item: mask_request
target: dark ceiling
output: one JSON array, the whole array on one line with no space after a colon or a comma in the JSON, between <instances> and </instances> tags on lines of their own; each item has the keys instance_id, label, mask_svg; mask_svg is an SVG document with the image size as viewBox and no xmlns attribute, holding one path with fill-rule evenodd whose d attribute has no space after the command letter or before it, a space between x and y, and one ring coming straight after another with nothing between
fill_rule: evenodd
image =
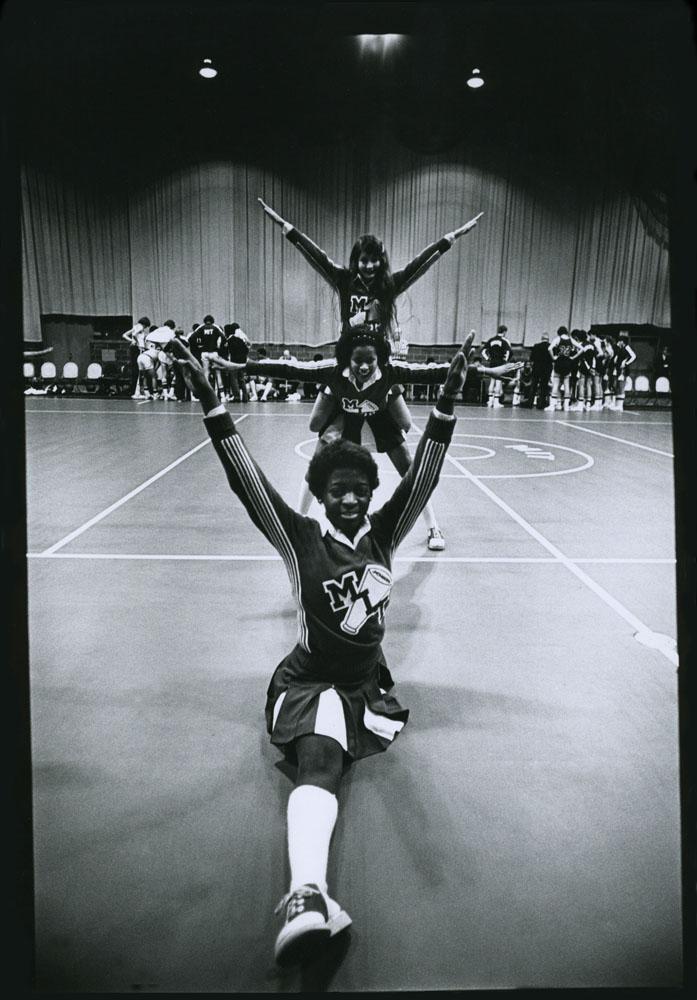
<instances>
[{"instance_id":1,"label":"dark ceiling","mask_svg":"<svg viewBox=\"0 0 697 1000\"><path fill-rule=\"evenodd\" d=\"M157 167L170 157L235 156L242 150L268 156L293 144L306 146L341 139L354 144L379 130L416 149L440 152L463 139L476 146L501 146L535 155L581 159L591 166L621 159L640 166L642 182L660 188L685 128L685 80L693 58L689 7L680 2L604 2L370 3L283 4L219 2L55 2L48 4L9 1L0 24L20 148L27 157L68 157L92 167L134 154ZM358 59L356 33L406 33L408 40L399 53L384 61ZM214 81L203 81L196 73L201 57L210 56L221 71ZM487 86L474 93L464 83L473 66L481 67Z\"/></svg>"}]
</instances>

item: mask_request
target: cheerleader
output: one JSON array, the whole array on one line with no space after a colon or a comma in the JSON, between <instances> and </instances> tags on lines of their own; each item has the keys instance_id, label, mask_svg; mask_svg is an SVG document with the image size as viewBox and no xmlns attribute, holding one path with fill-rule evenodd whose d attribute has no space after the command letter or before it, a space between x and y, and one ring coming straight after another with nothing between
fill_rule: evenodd
<instances>
[{"instance_id":1,"label":"cheerleader","mask_svg":"<svg viewBox=\"0 0 697 1000\"><path fill-rule=\"evenodd\" d=\"M271 741L297 769L287 805L286 833L291 883L276 908L283 922L275 944L275 960L283 966L298 962L351 924L349 914L330 896L327 879L330 844L338 812L342 776L351 762L387 750L407 721L409 712L397 700L382 649L386 610L391 595L393 553L409 531L437 483L454 427L453 403L464 385L471 336L451 362L441 395L430 415L409 470L382 508L367 516L378 478L377 466L368 451L345 440L334 443L313 458L309 470L311 487L323 510L321 522L296 513L267 480L205 376L202 366L178 340L170 347L191 389L201 402L207 429L231 487L256 526L282 555L298 606L298 638L295 647L277 666L267 690L266 721Z\"/></svg>"},{"instance_id":2,"label":"cheerleader","mask_svg":"<svg viewBox=\"0 0 697 1000\"><path fill-rule=\"evenodd\" d=\"M447 376L449 364L419 364L392 360L386 339L368 326L354 328L340 337L335 347L335 360L328 359L318 362L277 361L247 362L246 369L252 374L261 373L273 378L298 378L304 381L312 374L326 384L311 418L310 429L320 434L315 453L319 453L327 444L340 439L360 443L362 423L365 419L373 433L378 453L385 453L401 476L406 474L412 462L405 435L386 414L392 394L401 390L401 384L440 384ZM429 501L423 511L428 530L427 543L430 550L443 551L445 542ZM505 377L522 367L522 363L504 365L494 369L478 367L481 372ZM344 418L340 426L332 424L331 433L327 433L327 420L331 419L338 405ZM218 359L215 366L230 369L230 363Z\"/></svg>"},{"instance_id":3,"label":"cheerleader","mask_svg":"<svg viewBox=\"0 0 697 1000\"><path fill-rule=\"evenodd\" d=\"M338 265L310 238L284 219L259 197L263 210L282 230L284 237L299 250L308 262L333 289L339 298L340 329L366 325L388 338L396 324L396 299L420 278L451 248L455 241L475 227L483 213L479 214L457 229L430 244L403 268L393 273L384 243L373 234L362 235L353 245L347 266ZM400 429L407 431L411 425L411 418L402 394L396 393L390 401L389 414ZM308 494L301 498L301 506L308 508L311 498Z\"/></svg>"}]
</instances>

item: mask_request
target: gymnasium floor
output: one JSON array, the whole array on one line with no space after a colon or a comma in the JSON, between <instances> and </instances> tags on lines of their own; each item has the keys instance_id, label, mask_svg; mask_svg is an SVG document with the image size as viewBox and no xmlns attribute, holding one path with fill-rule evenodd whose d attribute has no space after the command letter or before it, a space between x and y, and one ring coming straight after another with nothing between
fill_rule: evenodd
<instances>
[{"instance_id":1,"label":"gymnasium floor","mask_svg":"<svg viewBox=\"0 0 697 1000\"><path fill-rule=\"evenodd\" d=\"M288 887L283 816L291 784L264 732L263 701L272 669L295 642L295 611L284 567L231 494L194 403L31 399L27 405L30 668L34 770L37 988L57 992L265 992L677 986L681 981L681 939L672 438L670 414L654 412L559 414L461 407L453 446L434 500L448 544L445 553L429 553L421 521L399 551L384 646L401 702L411 709L410 723L387 753L358 763L345 781L330 863L330 890L353 916L353 926L313 965L281 973L273 964L274 906ZM307 427L309 403L229 405L252 452L287 499L293 503L314 441ZM382 462L378 504L397 478ZM423 429L428 409L413 405L414 424Z\"/></svg>"}]
</instances>

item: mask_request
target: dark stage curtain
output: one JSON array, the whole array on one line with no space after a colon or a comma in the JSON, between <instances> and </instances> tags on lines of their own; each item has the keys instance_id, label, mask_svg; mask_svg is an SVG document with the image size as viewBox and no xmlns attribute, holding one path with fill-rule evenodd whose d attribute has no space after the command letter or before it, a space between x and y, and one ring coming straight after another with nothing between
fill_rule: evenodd
<instances>
[{"instance_id":1,"label":"dark stage curtain","mask_svg":"<svg viewBox=\"0 0 697 1000\"><path fill-rule=\"evenodd\" d=\"M393 269L401 267L424 246L482 210L485 214L477 228L463 239L398 301L398 317L407 340L417 344L452 343L473 327L484 340L503 322L514 342L533 343L542 331L553 333L560 324L587 329L593 324L646 323L669 328L668 249L649 205L603 178L573 177L543 166L516 172L515 158L483 164L463 146L429 156L385 142L383 150L372 149L370 160L343 146L318 147L295 160L291 149L283 165L213 162L174 168L154 180L131 183L128 192L71 181L57 172L27 165L22 176L24 260L25 340L37 340L41 313L149 315L156 323L171 318L187 329L209 311L221 322L238 321L254 342L323 343L336 338L338 312L331 291L263 213L256 201L258 194L321 245L335 261L346 264L353 241L363 232L374 232L386 241Z\"/></svg>"}]
</instances>

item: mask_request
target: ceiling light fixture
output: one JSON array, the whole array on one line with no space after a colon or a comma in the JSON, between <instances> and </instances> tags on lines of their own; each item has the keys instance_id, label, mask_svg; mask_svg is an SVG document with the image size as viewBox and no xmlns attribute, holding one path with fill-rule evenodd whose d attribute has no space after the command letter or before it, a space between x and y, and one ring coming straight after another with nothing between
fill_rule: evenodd
<instances>
[{"instance_id":1,"label":"ceiling light fixture","mask_svg":"<svg viewBox=\"0 0 697 1000\"><path fill-rule=\"evenodd\" d=\"M217 70L213 67L211 58L204 58L202 67L198 71L201 76L208 79L213 78L217 75Z\"/></svg>"},{"instance_id":2,"label":"ceiling light fixture","mask_svg":"<svg viewBox=\"0 0 697 1000\"><path fill-rule=\"evenodd\" d=\"M475 89L482 87L484 85L484 81L480 74L480 70L477 68L473 68L471 77L467 80L467 84L470 88Z\"/></svg>"}]
</instances>

